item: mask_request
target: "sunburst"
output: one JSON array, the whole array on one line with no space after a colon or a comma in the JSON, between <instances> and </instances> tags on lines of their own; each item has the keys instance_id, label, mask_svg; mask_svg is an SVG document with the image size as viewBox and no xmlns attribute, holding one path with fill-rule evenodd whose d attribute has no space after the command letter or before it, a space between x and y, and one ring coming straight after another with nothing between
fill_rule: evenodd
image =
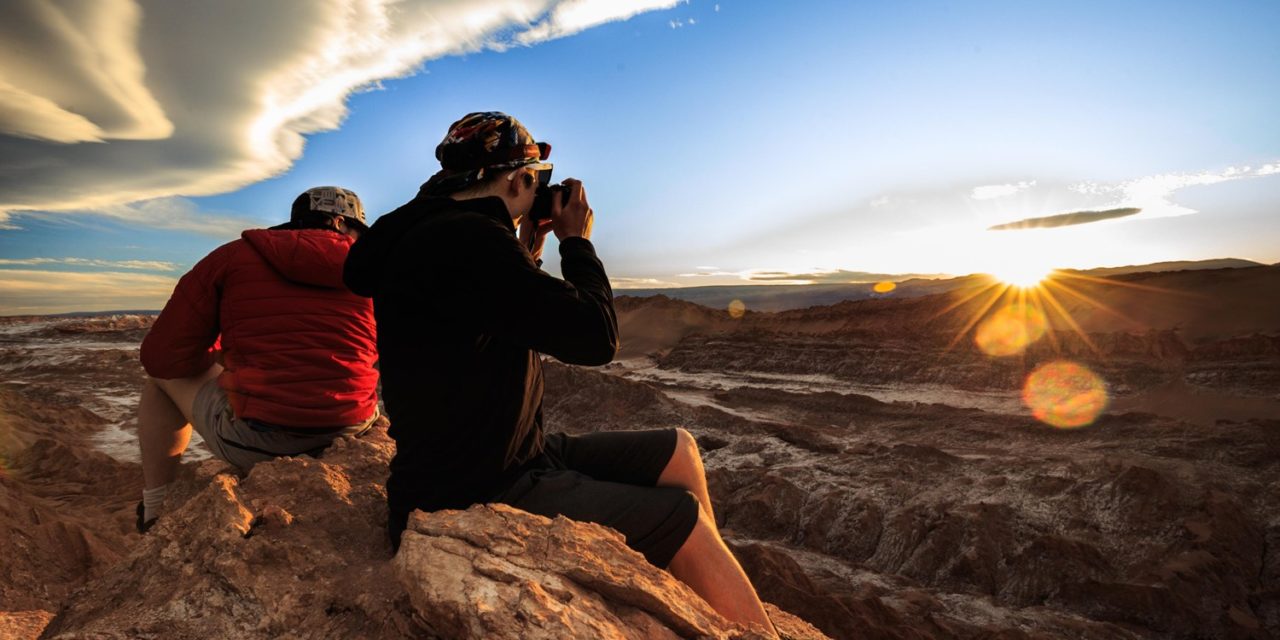
<instances>
[{"instance_id":1,"label":"sunburst","mask_svg":"<svg viewBox=\"0 0 1280 640\"><path fill-rule=\"evenodd\" d=\"M1047 339L1053 354L1061 359L1064 345L1058 331L1074 333L1095 357L1104 357L1103 352L1072 312L1095 311L1124 320L1136 327L1139 323L1091 296L1082 287L1065 284L1063 280L1073 279L1082 284L1097 283L1155 292L1177 294L1182 293L1145 285L1054 270L1029 268L1004 270L978 282L969 290L957 291L954 299L935 315L934 319L953 313L960 313L961 327L945 349L949 351L971 334L980 350L992 357L1020 356L1039 339ZM1024 400L1037 419L1059 428L1081 426L1092 423L1106 406L1106 386L1101 377L1082 364L1065 360L1055 360L1055 368L1037 369L1040 375L1029 375L1023 389ZM1072 306L1063 303L1064 296Z\"/></svg>"}]
</instances>

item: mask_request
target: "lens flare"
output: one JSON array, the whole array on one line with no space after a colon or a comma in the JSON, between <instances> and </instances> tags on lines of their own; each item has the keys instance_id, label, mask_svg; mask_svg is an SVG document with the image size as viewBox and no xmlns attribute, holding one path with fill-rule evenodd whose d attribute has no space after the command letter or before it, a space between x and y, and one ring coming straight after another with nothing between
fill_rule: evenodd
<instances>
[{"instance_id":1,"label":"lens flare","mask_svg":"<svg viewBox=\"0 0 1280 640\"><path fill-rule=\"evenodd\" d=\"M731 318L735 319L739 319L744 316L746 309L746 305L740 300L735 299L728 304L728 312Z\"/></svg>"},{"instance_id":2,"label":"lens flare","mask_svg":"<svg viewBox=\"0 0 1280 640\"><path fill-rule=\"evenodd\" d=\"M1070 361L1055 361L1039 366L1030 374L1023 388L1023 402L1037 419L1058 429L1074 429L1092 424L1109 404L1109 397L1105 384L1099 376L1084 366Z\"/></svg>"},{"instance_id":3,"label":"lens flare","mask_svg":"<svg viewBox=\"0 0 1280 640\"><path fill-rule=\"evenodd\" d=\"M1044 313L1036 306L1023 303L1014 303L1000 309L992 314L979 325L974 338L976 345L985 353L992 356L1009 356L1021 354L1033 343L1041 338L1045 333L1048 325Z\"/></svg>"},{"instance_id":4,"label":"lens flare","mask_svg":"<svg viewBox=\"0 0 1280 640\"><path fill-rule=\"evenodd\" d=\"M874 285L873 290L877 293L887 293L893 291L897 285L893 282L885 281L883 282L879 282Z\"/></svg>"}]
</instances>

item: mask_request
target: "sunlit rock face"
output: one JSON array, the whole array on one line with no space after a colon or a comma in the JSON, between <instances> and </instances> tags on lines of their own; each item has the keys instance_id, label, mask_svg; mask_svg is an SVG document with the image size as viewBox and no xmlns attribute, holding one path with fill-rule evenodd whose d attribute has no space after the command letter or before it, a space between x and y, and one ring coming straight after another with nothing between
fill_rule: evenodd
<instances>
[{"instance_id":1,"label":"sunlit rock face","mask_svg":"<svg viewBox=\"0 0 1280 640\"><path fill-rule=\"evenodd\" d=\"M88 443L93 434L106 427L108 421L77 404L76 399L37 386L0 384L0 542L0 609L16 616L0 618L0 631L8 624L25 624L34 618L17 613L51 612L75 588L120 560L129 550L131 529L127 520L142 484L137 465L122 463L96 450Z\"/></svg>"},{"instance_id":2,"label":"sunlit rock face","mask_svg":"<svg viewBox=\"0 0 1280 640\"><path fill-rule=\"evenodd\" d=\"M213 637L411 637L415 628L401 588L390 578L389 549L383 530L386 516L381 482L393 447L382 434L363 440L338 442L326 459L283 459L256 467L245 479L238 478L223 464L212 460L187 468L170 495L169 506L177 508L163 516L148 534L138 538L129 556L67 600L44 634L53 638L116 634L126 637L204 638Z\"/></svg>"},{"instance_id":3,"label":"sunlit rock face","mask_svg":"<svg viewBox=\"0 0 1280 640\"><path fill-rule=\"evenodd\" d=\"M766 639L765 629L737 627L726 622L684 585L643 560L625 546L622 535L606 528L561 517L552 520L500 505L474 507L464 512L413 515L394 564L419 618L431 634L453 638L547 638L612 638L637 640L691 638ZM810 625L767 603L768 616L787 638L826 638Z\"/></svg>"},{"instance_id":4,"label":"sunlit rock face","mask_svg":"<svg viewBox=\"0 0 1280 640\"><path fill-rule=\"evenodd\" d=\"M209 461L191 469L176 489L180 508L164 516L134 548L132 554L68 599L44 633L50 637L110 636L184 638L368 637L373 638L682 638L763 639L763 631L738 627L724 620L689 589L627 548L617 532L561 518L552 520L501 506L414 516L399 554L392 560L385 530L385 494L382 481L394 447L383 431L370 436L337 442L321 459L281 459L256 466L245 478L238 478L219 462ZM775 607L771 615L795 637L817 640L827 637Z\"/></svg>"}]
</instances>

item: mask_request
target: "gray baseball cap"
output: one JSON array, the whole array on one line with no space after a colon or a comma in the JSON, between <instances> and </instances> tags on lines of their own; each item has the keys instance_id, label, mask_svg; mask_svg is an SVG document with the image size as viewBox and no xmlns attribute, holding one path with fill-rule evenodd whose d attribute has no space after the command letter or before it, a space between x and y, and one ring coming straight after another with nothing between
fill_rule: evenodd
<instances>
[{"instance_id":1,"label":"gray baseball cap","mask_svg":"<svg viewBox=\"0 0 1280 640\"><path fill-rule=\"evenodd\" d=\"M309 212L315 212L343 216L361 230L367 230L364 208L359 198L353 191L335 186L321 186L311 188L299 195L292 205L291 220L295 220Z\"/></svg>"}]
</instances>

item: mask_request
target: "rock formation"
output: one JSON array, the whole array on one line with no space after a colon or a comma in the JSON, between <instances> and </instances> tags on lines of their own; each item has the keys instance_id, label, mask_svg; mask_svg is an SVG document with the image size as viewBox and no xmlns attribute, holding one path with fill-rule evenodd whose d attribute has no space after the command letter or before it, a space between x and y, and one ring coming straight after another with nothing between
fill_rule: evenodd
<instances>
[{"instance_id":1,"label":"rock formation","mask_svg":"<svg viewBox=\"0 0 1280 640\"><path fill-rule=\"evenodd\" d=\"M172 512L165 515L126 558L70 596L44 632L46 638L120 637L209 638L552 638L764 638L762 633L729 624L682 584L626 547L617 532L560 518L551 520L501 506L414 516L399 554L392 559L385 531L385 495L382 482L393 447L383 431L364 438L339 441L320 458L286 458L258 465L242 479L221 463L212 461L189 467L171 497ZM819 639L826 637L801 621L774 608L773 616L790 637Z\"/></svg>"},{"instance_id":2,"label":"rock formation","mask_svg":"<svg viewBox=\"0 0 1280 640\"><path fill-rule=\"evenodd\" d=\"M138 466L121 463L85 445L86 435L103 426L103 420L92 413L34 389L20 395L9 389L0 389L0 541L4 557L0 564L0 611L32 614L0 619L0 630L19 619L30 621L55 608L73 589L121 559L129 546L130 527L125 513L133 508L132 498L142 489Z\"/></svg>"},{"instance_id":3,"label":"rock formation","mask_svg":"<svg viewBox=\"0 0 1280 640\"><path fill-rule=\"evenodd\" d=\"M562 638L626 638L638 640L689 638L761 639L768 637L759 628L740 628L728 624L689 589L627 548L620 534L606 528L558 517L554 521L498 504L439 514L414 513L394 564L419 618L432 633L450 638L511 638L556 640ZM824 638L816 629L768 604L771 619L786 638Z\"/></svg>"}]
</instances>

